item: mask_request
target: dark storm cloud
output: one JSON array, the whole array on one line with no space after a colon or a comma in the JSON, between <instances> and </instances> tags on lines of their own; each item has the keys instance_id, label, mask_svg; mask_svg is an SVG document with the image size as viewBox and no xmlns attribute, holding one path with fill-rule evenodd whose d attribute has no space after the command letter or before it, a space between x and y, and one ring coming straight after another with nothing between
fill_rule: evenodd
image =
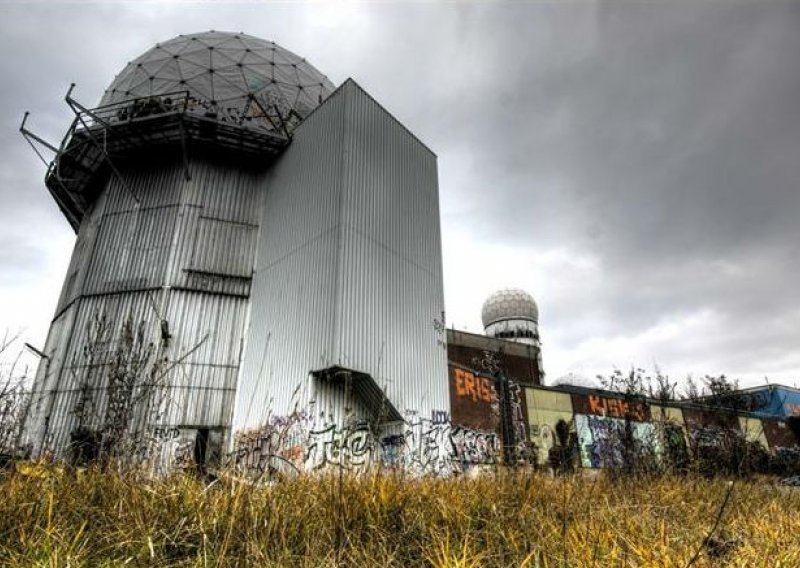
<instances>
[{"instance_id":1,"label":"dark storm cloud","mask_svg":"<svg viewBox=\"0 0 800 568\"><path fill-rule=\"evenodd\" d=\"M351 75L439 155L445 255L461 255L458 246L507 246L534 254L556 251L575 256L578 268L561 265L545 276L542 331L552 349L580 357L582 345L621 342L636 356L636 346L675 321L700 321L704 337L684 337L657 344L659 361L678 369L756 373L760 362L774 361L785 377L800 375L798 314L800 177L800 4L775 2L621 2L344 4L205 4L3 5L0 40L2 84L0 191L4 263L36 278L36 264L28 261L42 245L39 235L19 227L39 223L68 229L41 185L43 169L15 132L24 109L35 110L33 126L52 140L60 138L71 116L60 99L71 81L78 82L77 96L91 105L125 62L159 40L208 28L240 30L271 39L304 56L338 84ZM479 266L452 267L447 282L466 282ZM448 313L455 321L476 320L482 298L477 297L474 313ZM460 244L447 238L462 226L475 240ZM449 285L445 295L449 307L466 289Z\"/></svg>"},{"instance_id":2,"label":"dark storm cloud","mask_svg":"<svg viewBox=\"0 0 800 568\"><path fill-rule=\"evenodd\" d=\"M755 345L749 333L784 318L788 306L798 306L798 264L800 181L800 77L795 62L800 49L800 5L642 4L600 5L577 39L568 31L545 55L526 52L527 41L521 29L531 25L516 14L499 15L494 27L505 30L495 52L508 55L497 61L495 110L461 117L473 126L464 139L474 141L473 154L493 157L482 166L484 173L471 190L485 197L481 203L487 239L524 242L545 247L557 243L571 243L600 257L602 282L586 282L586 303L563 297L549 307L570 331L570 341L579 342L590 318L604 319L603 333L634 333L657 323L664 315L702 309L718 310L730 326L731 345L748 344L748 357L760 358L762 346ZM794 350L799 331L786 329L762 349ZM490 191L479 191L488 178L499 180ZM550 51L562 51L557 62L549 61Z\"/></svg>"}]
</instances>

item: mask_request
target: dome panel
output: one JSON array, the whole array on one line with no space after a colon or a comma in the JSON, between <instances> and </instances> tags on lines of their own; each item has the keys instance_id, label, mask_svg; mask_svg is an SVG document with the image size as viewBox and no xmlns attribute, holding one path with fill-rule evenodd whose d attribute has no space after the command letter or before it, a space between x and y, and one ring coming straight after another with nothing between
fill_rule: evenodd
<instances>
[{"instance_id":1,"label":"dome panel","mask_svg":"<svg viewBox=\"0 0 800 568\"><path fill-rule=\"evenodd\" d=\"M491 294L484 303L482 310L482 321L485 328L495 322L506 320L526 320L538 322L538 307L532 296L523 290L519 289L504 289Z\"/></svg>"},{"instance_id":2,"label":"dome panel","mask_svg":"<svg viewBox=\"0 0 800 568\"><path fill-rule=\"evenodd\" d=\"M303 118L332 93L335 87L325 76L299 56L271 42L243 34L213 31L175 37L152 48L128 64L115 78L101 99L100 106L115 104L142 97L157 96L185 90L194 101L190 107L208 111L224 100L226 111L236 113L247 119L257 106L276 107L286 121L293 113ZM247 123L271 130L271 124L262 120ZM259 105L252 104L251 95L255 97Z\"/></svg>"}]
</instances>

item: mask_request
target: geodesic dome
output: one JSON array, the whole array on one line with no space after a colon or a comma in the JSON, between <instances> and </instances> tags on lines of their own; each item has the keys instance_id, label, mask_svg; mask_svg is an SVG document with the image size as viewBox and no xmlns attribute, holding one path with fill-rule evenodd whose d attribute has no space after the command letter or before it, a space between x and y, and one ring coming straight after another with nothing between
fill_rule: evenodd
<instances>
[{"instance_id":1,"label":"geodesic dome","mask_svg":"<svg viewBox=\"0 0 800 568\"><path fill-rule=\"evenodd\" d=\"M538 307L532 296L521 289L504 289L491 294L484 303L482 309L482 321L485 327L502 320L529 320L538 323Z\"/></svg>"},{"instance_id":2,"label":"geodesic dome","mask_svg":"<svg viewBox=\"0 0 800 568\"><path fill-rule=\"evenodd\" d=\"M302 58L272 42L240 33L210 31L179 36L157 45L129 63L113 80L100 101L100 106L149 97L159 97L162 105L165 95L172 95L170 102L177 100L182 92L188 92L188 109L225 122L274 130L289 131L332 93L335 87L326 77Z\"/></svg>"}]
</instances>

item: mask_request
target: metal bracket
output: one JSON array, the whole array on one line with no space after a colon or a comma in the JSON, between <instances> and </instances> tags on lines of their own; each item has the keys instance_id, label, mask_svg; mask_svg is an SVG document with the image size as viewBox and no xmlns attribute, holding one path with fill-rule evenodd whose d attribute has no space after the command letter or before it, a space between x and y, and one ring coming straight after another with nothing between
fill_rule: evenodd
<instances>
[{"instance_id":1,"label":"metal bracket","mask_svg":"<svg viewBox=\"0 0 800 568\"><path fill-rule=\"evenodd\" d=\"M137 194L129 187L121 173L116 167L107 152L104 146L100 144L92 132L91 128L87 124L83 117L84 114L89 116L94 120L107 128L111 128L110 124L106 122L90 110L87 109L70 97L71 93L76 83L72 83L65 97L65 100L75 114L77 118L83 126L83 130L101 154L122 186L133 198L137 206L141 203Z\"/></svg>"},{"instance_id":2,"label":"metal bracket","mask_svg":"<svg viewBox=\"0 0 800 568\"><path fill-rule=\"evenodd\" d=\"M27 119L30 113L27 110L24 114L19 130L23 136L46 167L50 167L50 163L46 160L34 143L34 141L51 151L57 156L60 150L51 144L29 130L25 127Z\"/></svg>"}]
</instances>

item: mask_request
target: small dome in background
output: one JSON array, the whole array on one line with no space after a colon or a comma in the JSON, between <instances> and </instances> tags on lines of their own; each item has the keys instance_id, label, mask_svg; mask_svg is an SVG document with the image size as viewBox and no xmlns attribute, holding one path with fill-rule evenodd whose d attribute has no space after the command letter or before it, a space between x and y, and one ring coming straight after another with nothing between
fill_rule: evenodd
<instances>
[{"instance_id":1,"label":"small dome in background","mask_svg":"<svg viewBox=\"0 0 800 568\"><path fill-rule=\"evenodd\" d=\"M527 320L538 323L538 307L532 296L523 290L519 289L502 289L490 295L484 303L482 310L482 321L485 328L494 323L506 320Z\"/></svg>"},{"instance_id":2,"label":"small dome in background","mask_svg":"<svg viewBox=\"0 0 800 568\"><path fill-rule=\"evenodd\" d=\"M145 97L154 97L188 91L190 104L197 107L197 111L215 112L228 117L248 120L253 125L275 130L292 126L304 118L333 92L335 87L325 76L302 58L272 42L240 33L210 31L200 33L181 35L153 47L131 62L116 76L103 95L99 106L108 105ZM270 117L269 125L265 117Z\"/></svg>"}]
</instances>

